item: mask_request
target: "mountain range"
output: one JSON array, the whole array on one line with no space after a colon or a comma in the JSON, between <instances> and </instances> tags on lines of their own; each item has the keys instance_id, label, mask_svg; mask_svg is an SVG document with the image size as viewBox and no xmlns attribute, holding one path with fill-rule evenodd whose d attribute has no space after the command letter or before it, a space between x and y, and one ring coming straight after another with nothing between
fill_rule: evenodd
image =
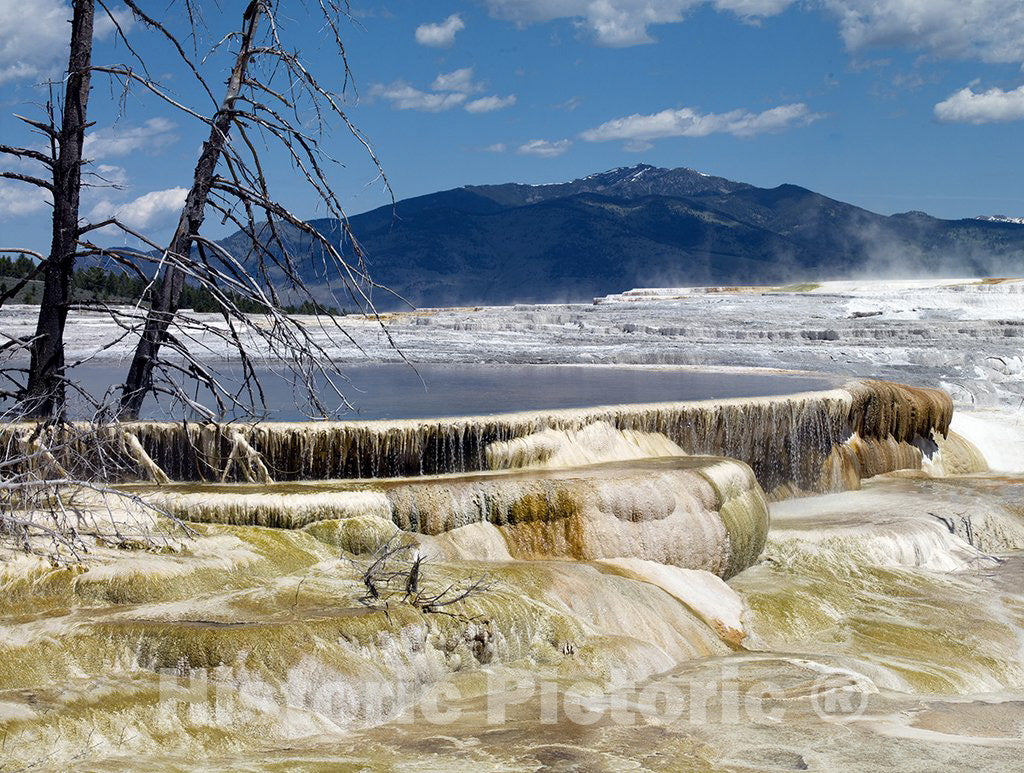
<instances>
[{"instance_id":1,"label":"mountain range","mask_svg":"<svg viewBox=\"0 0 1024 773\"><path fill-rule=\"evenodd\" d=\"M642 164L595 174L569 182L544 185L509 184L468 186L407 199L350 218L350 226L365 251L372 278L417 306L579 301L640 286L680 286L710 284L775 284L855 277L1020 275L1024 270L1024 225L1003 219L942 220L917 211L884 216L791 184L765 189L683 168L667 169ZM309 222L324 235L340 233L337 221L323 219ZM380 309L401 307L395 298L379 293L373 297ZM224 241L238 249L238 234ZM295 250L308 249L296 235Z\"/></svg>"}]
</instances>

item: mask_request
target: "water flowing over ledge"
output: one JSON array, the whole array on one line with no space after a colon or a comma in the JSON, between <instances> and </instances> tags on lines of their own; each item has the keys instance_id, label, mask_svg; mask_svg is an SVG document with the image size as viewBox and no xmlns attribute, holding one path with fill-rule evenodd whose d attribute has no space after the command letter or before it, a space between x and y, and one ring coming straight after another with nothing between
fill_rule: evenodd
<instances>
[{"instance_id":1,"label":"water flowing over ledge","mask_svg":"<svg viewBox=\"0 0 1024 773\"><path fill-rule=\"evenodd\" d=\"M600 421L624 432L661 434L685 453L733 457L751 466L761 486L769 492L841 490L853 486L852 455L837 452L853 435L868 444L915 444L932 451L936 440L947 435L954 407L945 392L864 379L832 390L779 397L596 407L582 409L423 420L207 425L146 421L123 425L124 432L136 438L146 457L171 479L181 481L285 481L404 477L471 472L518 465L497 451L498 446L551 430L579 431ZM888 471L883 459L874 473Z\"/></svg>"},{"instance_id":2,"label":"water flowing over ledge","mask_svg":"<svg viewBox=\"0 0 1024 773\"><path fill-rule=\"evenodd\" d=\"M308 530L344 549L352 549L352 540L379 542L400 530L428 537L420 542L436 553L460 560L564 559L582 561L633 558L730 577L755 562L764 546L769 524L768 504L749 467L730 458L674 457L609 462L557 469L510 470L364 482L296 483L250 486L233 484L173 486L155 495L161 506L181 518L194 521Z\"/></svg>"},{"instance_id":3,"label":"water flowing over ledge","mask_svg":"<svg viewBox=\"0 0 1024 773\"><path fill-rule=\"evenodd\" d=\"M137 422L102 426L114 455L121 455L127 483L149 478L142 492L184 521L292 528L356 518L365 534L391 528L442 540L439 549L459 559L640 559L729 577L754 563L764 547L769 521L765 490L774 498L859 488L861 479L896 470L944 465L964 469L975 463L970 444L948 433L953 403L944 392L877 381L856 381L841 389L788 396L622 406L442 419L362 422L269 423L252 425ZM7 448L33 446L39 453L60 445L21 428L7 437ZM472 543L469 551L458 550L458 539Z\"/></svg>"}]
</instances>

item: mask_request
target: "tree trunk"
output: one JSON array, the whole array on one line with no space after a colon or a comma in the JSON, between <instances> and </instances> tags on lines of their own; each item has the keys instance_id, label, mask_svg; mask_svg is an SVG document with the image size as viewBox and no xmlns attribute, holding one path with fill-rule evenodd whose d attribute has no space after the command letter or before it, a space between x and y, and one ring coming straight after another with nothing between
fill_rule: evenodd
<instances>
[{"instance_id":1,"label":"tree trunk","mask_svg":"<svg viewBox=\"0 0 1024 773\"><path fill-rule=\"evenodd\" d=\"M220 158L227 141L233 117L234 103L241 91L259 20L263 10L260 0L252 0L244 13L241 46L228 82L227 92L214 118L209 138L204 144L194 172L194 180L185 202L177 228L166 252L187 260L193 239L203 224L208 196ZM185 278L183 270L174 264L166 268L154 297L123 388L119 413L120 419L137 419L146 396L153 387L152 372L168 328L176 313Z\"/></svg>"},{"instance_id":2,"label":"tree trunk","mask_svg":"<svg viewBox=\"0 0 1024 773\"><path fill-rule=\"evenodd\" d=\"M74 0L69 62L61 127L57 134L59 149L53 172L53 226L51 248L44 270L44 285L35 338L32 345L30 367L25 394L25 403L28 416L46 418L63 413L66 399L64 377L64 335L78 238L82 156L90 84L94 15L94 0Z\"/></svg>"}]
</instances>

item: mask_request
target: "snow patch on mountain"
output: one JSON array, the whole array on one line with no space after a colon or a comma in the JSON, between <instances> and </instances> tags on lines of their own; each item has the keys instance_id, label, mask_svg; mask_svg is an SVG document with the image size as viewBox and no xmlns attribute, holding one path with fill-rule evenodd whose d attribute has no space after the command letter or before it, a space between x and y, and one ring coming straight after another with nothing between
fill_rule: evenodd
<instances>
[{"instance_id":1,"label":"snow patch on mountain","mask_svg":"<svg viewBox=\"0 0 1024 773\"><path fill-rule=\"evenodd\" d=\"M1001 215L986 215L978 216L974 219L983 221L992 222L1008 223L1024 225L1024 217L1013 217L999 214Z\"/></svg>"}]
</instances>

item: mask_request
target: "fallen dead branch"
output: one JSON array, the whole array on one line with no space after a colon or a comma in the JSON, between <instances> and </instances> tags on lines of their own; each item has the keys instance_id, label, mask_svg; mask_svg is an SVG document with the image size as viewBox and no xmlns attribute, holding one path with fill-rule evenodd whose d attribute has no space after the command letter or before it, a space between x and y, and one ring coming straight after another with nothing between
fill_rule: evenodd
<instances>
[{"instance_id":1,"label":"fallen dead branch","mask_svg":"<svg viewBox=\"0 0 1024 773\"><path fill-rule=\"evenodd\" d=\"M416 543L402 541L399 534L384 542L372 555L361 576L366 593L357 600L365 606L387 612L392 603L407 604L425 613L448 615L469 622L477 619L477 615L469 616L457 611L457 606L475 596L486 592L494 587L485 574L465 582L439 583L428 576L429 562Z\"/></svg>"}]
</instances>

